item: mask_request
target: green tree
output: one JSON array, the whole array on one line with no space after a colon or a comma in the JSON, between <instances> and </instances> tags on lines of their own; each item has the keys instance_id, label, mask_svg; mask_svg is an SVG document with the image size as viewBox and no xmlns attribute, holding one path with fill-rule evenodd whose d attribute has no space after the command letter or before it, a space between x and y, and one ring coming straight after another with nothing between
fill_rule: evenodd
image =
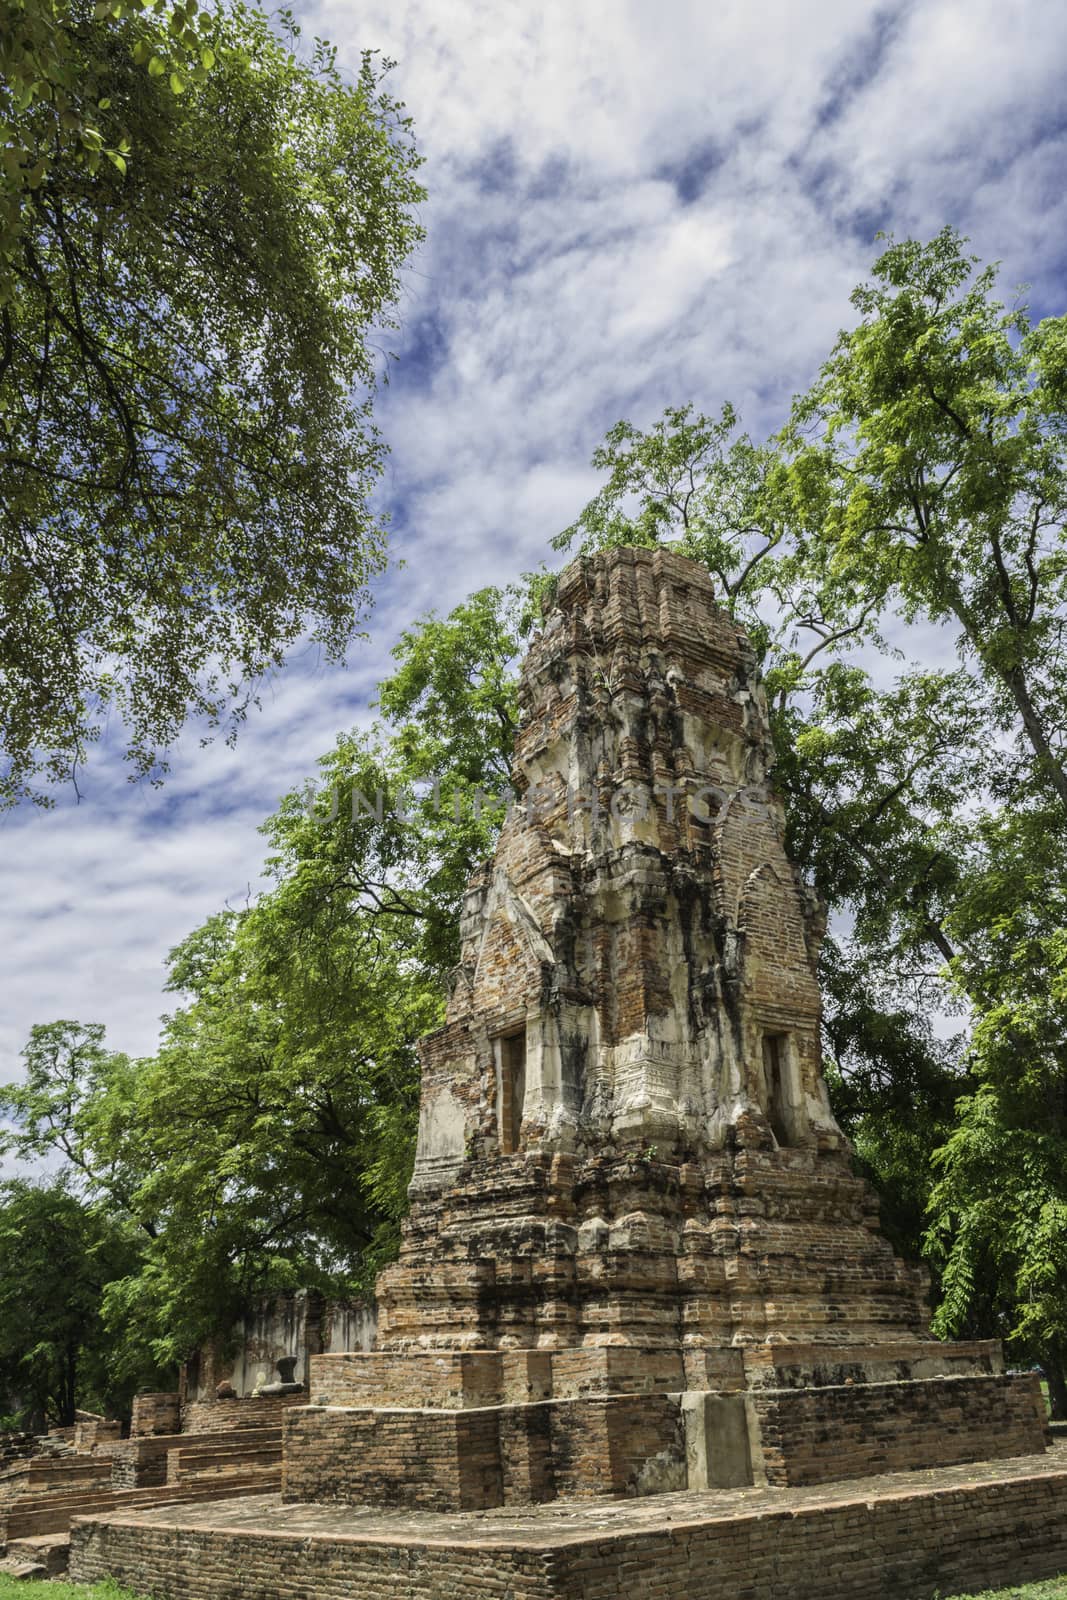
<instances>
[{"instance_id":1,"label":"green tree","mask_svg":"<svg viewBox=\"0 0 1067 1600\"><path fill-rule=\"evenodd\" d=\"M290 1287L366 1287L403 1211L417 1101L416 1040L439 1021L440 993L412 966L409 922L383 913L361 915L352 897L332 888L322 902L324 854L309 847L292 875L245 912L216 917L171 953L172 982L183 1002L166 1021L159 1053L138 1063L104 1049L101 1029L66 1024L34 1029L27 1052L28 1080L5 1090L5 1109L17 1124L7 1143L26 1159L59 1154L83 1198L121 1217L143 1242L132 1269L107 1287L104 1312L114 1340L114 1370L125 1379L149 1363L181 1360L206 1336L227 1329L259 1294ZM322 843L317 830L306 837L308 846Z\"/></svg>"},{"instance_id":2,"label":"green tree","mask_svg":"<svg viewBox=\"0 0 1067 1600\"><path fill-rule=\"evenodd\" d=\"M165 752L189 713L233 736L260 682L305 631L339 657L365 607L367 580L382 562L382 528L367 502L384 450L371 419L374 332L389 326L402 263L421 234L412 210L421 197L409 126L369 53L354 84L340 77L331 48L317 40L306 60L273 31L264 14L235 0L197 18L195 0L160 11L59 0L4 0L6 85L0 92L5 157L0 324L0 749L0 804L47 793L47 781L71 778L111 707L123 716L133 773L164 772Z\"/></svg>"},{"instance_id":3,"label":"green tree","mask_svg":"<svg viewBox=\"0 0 1067 1600\"><path fill-rule=\"evenodd\" d=\"M72 1424L78 1406L120 1411L129 1405L131 1387L116 1383L109 1367L109 1338L102 1319L102 1298L109 1284L131 1273L137 1258L137 1240L130 1230L93 1206L83 1203L60 1183L42 1186L11 1180L0 1186L0 1382L5 1394L5 1411L33 1426Z\"/></svg>"},{"instance_id":4,"label":"green tree","mask_svg":"<svg viewBox=\"0 0 1067 1600\"><path fill-rule=\"evenodd\" d=\"M394 1250L411 1168L418 1103L417 1040L441 1021L446 973L458 958L456 911L464 882L491 839L502 805L480 801L480 788L494 796L505 781L514 725L515 596L485 590L444 620L431 617L397 645L397 671L381 688L384 723L367 735L343 737L321 763L318 785L289 795L265 826L273 886L246 910L220 912L171 952L170 987L180 998L155 1057L137 1063L106 1049L101 1028L59 1023L35 1028L25 1052L26 1080L3 1091L4 1107L15 1123L6 1145L24 1157L61 1156L83 1191L124 1217L144 1240L135 1269L109 1285L104 1298L116 1372L125 1377L152 1361L181 1360L207 1335L225 1331L257 1295L284 1287L364 1288Z\"/></svg>"},{"instance_id":5,"label":"green tree","mask_svg":"<svg viewBox=\"0 0 1067 1600\"><path fill-rule=\"evenodd\" d=\"M762 655L793 852L837 918L824 965L828 1058L836 1105L885 1194L898 1241L917 1249L929 1206L927 1249L944 1282L939 1328L1004 1334L1043 1358L1058 1393L1067 1346L1067 1268L1059 1244L1067 1154L1059 1128L1067 1098L1064 982L1067 678L1063 648L1067 575L1065 419L1067 320L1057 316L1033 325L1021 305L1007 311L994 297L995 271L982 269L948 229L928 243L890 244L852 300L859 314L778 436L759 444L740 434L729 406L716 420L676 407L647 433L620 422L593 460L606 473L604 487L557 543L669 542L709 566L724 604L747 626ZM960 657L955 671L904 664L891 642L920 624ZM957 1037L938 1042L926 1022L932 1009L958 1021Z\"/></svg>"},{"instance_id":6,"label":"green tree","mask_svg":"<svg viewBox=\"0 0 1067 1600\"><path fill-rule=\"evenodd\" d=\"M1056 644L1063 626L1059 322L1030 327L995 305L988 274L973 279L961 242L945 234L926 246L894 246L875 264L876 289L858 291L859 327L843 339L782 435L760 444L739 435L732 411L712 420L680 407L647 432L619 423L596 458L606 482L559 543L669 542L708 565L722 598L761 650L793 854L836 917L823 962L827 1064L837 1110L882 1192L888 1229L900 1247L917 1251L923 1231L941 1289L940 1330L1004 1335L1045 1362L1057 1394L1067 1345L1067 1265L1062 1258L1065 1078L1065 833L1059 778L1067 678ZM157 1232L146 1262L108 1302L158 1332L160 1355L203 1328L209 1306L294 1274L370 1272L392 1245L409 1167L416 1092L414 1041L439 1015L465 877L490 847L503 810L480 799L506 782L517 715L514 660L544 573L528 593L483 591L447 618L428 618L402 638L374 731L338 740L309 792L289 795L266 828L276 883L249 911L214 919L175 953L172 979L185 995L156 1060L133 1067L105 1054L101 1086L71 1101L84 1180L100 1193L114 1167L132 1213ZM895 645L915 623L934 628L960 659L951 669L905 661ZM59 1141L29 1100L7 1091L27 1140ZM342 1103L349 1145L324 1124L325 1093ZM71 1099L53 1066L35 1091ZM346 1195L345 1216L330 1212L328 1190Z\"/></svg>"},{"instance_id":7,"label":"green tree","mask_svg":"<svg viewBox=\"0 0 1067 1600\"><path fill-rule=\"evenodd\" d=\"M875 282L858 287L852 298L862 320L840 338L812 391L797 403L788 441L794 451L792 478L812 557L834 590L901 609L905 618L952 623L963 658L972 662L1017 756L1006 775L1013 787L1054 795L1067 812L1067 687L1061 654L1067 595L1067 457L1064 450L1067 391L1067 317L1050 317L1033 326L1024 307L1007 310L994 298L995 268L979 270L955 231L947 228L928 244L912 241L891 245L874 265Z\"/></svg>"},{"instance_id":8,"label":"green tree","mask_svg":"<svg viewBox=\"0 0 1067 1600\"><path fill-rule=\"evenodd\" d=\"M954 909L954 925L967 937L952 970L976 1004L970 1048L971 1091L960 1104L958 1122L936 1155L937 1181L932 1194L929 1247L944 1276L945 1294L938 1313L937 1328L948 1335L967 1331L985 1316L1020 1352L1040 1360L1048 1377L1055 1416L1067 1417L1067 1254L1064 1243L1067 1220L1067 841L1055 801L1046 807L1023 806L980 821L976 859Z\"/></svg>"},{"instance_id":9,"label":"green tree","mask_svg":"<svg viewBox=\"0 0 1067 1600\"><path fill-rule=\"evenodd\" d=\"M1067 455L1065 451L1067 319L1053 316L1033 325L1023 306L1007 310L994 296L995 270L980 270L950 229L929 242L892 245L875 265L875 281L855 291L859 325L841 337L812 392L796 405L791 433L792 479L812 556L833 592L861 592L881 609L950 628L971 688L973 753L951 738L943 763L948 780L960 786L955 816L943 812L938 919L949 979L970 1012L965 1058L970 1081L956 1124L936 1156L929 1245L945 1287L936 1325L946 1334L971 1329L1001 1333L1046 1365L1058 1414L1067 1414L1067 1261L1061 1245L1067 1163L1067 986L1064 979L1067 876L1067 677L1062 646L1067 616ZM965 704L966 683L952 697Z\"/></svg>"},{"instance_id":10,"label":"green tree","mask_svg":"<svg viewBox=\"0 0 1067 1600\"><path fill-rule=\"evenodd\" d=\"M87 59L78 35L90 18L102 27L100 39L116 28L131 43L134 60L153 77L165 77L173 93L183 93L190 82L203 82L215 58L208 40L211 16L199 12L198 0L189 0L156 10L151 0L98 0L91 8L72 5L66 0L0 0L0 115L3 119L2 158L5 181L0 200L0 305L13 297L18 272L17 257L25 228L32 225L32 196L46 178L71 167L95 174L106 161L124 174L131 145L127 132L118 133L115 145L106 143L100 125L112 122L105 59Z\"/></svg>"}]
</instances>

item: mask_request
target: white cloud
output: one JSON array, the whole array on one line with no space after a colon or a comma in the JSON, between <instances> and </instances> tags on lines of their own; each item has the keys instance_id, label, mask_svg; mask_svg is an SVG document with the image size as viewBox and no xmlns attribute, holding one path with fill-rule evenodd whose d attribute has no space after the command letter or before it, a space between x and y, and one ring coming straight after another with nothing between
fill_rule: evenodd
<instances>
[{"instance_id":1,"label":"white cloud","mask_svg":"<svg viewBox=\"0 0 1067 1600\"><path fill-rule=\"evenodd\" d=\"M362 719L399 627L430 605L445 607L479 584L507 580L548 556L548 538L573 518L595 486L587 459L607 426L625 414L647 424L665 403L692 400L708 411L733 398L754 431L775 423L849 317L848 292L870 267L876 229L929 233L948 220L968 231L984 258L1004 258L1006 284L1030 278L1044 310L1057 309L1064 264L1049 249L1066 231L1059 82L1067 41L1067 11L1040 1L940 0L885 6L870 0L747 0L711 5L679 0L548 0L535 9L518 0L333 0L304 10L307 32L331 36L350 67L366 45L398 58L393 84L411 112L426 161L428 243L408 274L401 333L388 341L401 356L377 412L394 449L383 490L397 512L396 552L409 562L385 580L369 643L353 645L346 673L301 656L271 689L232 750L184 741L162 792L127 786L112 764L91 762L84 804L0 819L6 937L0 955L0 1074L10 1071L30 1023L67 1015L106 1022L114 1045L144 1051L154 1040L166 950L226 899L239 903L257 879L264 848L256 825L343 729Z\"/></svg>"}]
</instances>

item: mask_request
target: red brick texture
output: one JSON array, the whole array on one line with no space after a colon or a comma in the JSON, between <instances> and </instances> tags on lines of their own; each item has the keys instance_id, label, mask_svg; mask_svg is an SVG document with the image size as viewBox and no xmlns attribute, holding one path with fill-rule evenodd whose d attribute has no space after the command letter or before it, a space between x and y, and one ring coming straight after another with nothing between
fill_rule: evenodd
<instances>
[{"instance_id":1,"label":"red brick texture","mask_svg":"<svg viewBox=\"0 0 1067 1600\"><path fill-rule=\"evenodd\" d=\"M685 1445L677 1397L664 1395L606 1396L454 1411L369 1408L308 1408L290 1415L285 1428L283 1496L288 1501L333 1502L442 1511L482 1510L543 1500L635 1495L685 1487Z\"/></svg>"},{"instance_id":2,"label":"red brick texture","mask_svg":"<svg viewBox=\"0 0 1067 1600\"><path fill-rule=\"evenodd\" d=\"M513 780L523 799L505 822L493 860L471 878L461 921L462 951L443 1028L422 1043L422 1112L411 1205L398 1261L378 1278L381 1349L562 1349L601 1343L719 1348L769 1339L870 1343L925 1334L924 1274L896 1258L877 1228L877 1202L853 1169L820 1077L818 958L823 916L784 852L784 813L770 775L773 757L765 699L749 642L717 602L706 570L672 552L620 549L581 559L561 575L556 605L523 665Z\"/></svg>"},{"instance_id":3,"label":"red brick texture","mask_svg":"<svg viewBox=\"0 0 1067 1600\"><path fill-rule=\"evenodd\" d=\"M509 1529L486 1519L463 1532L454 1521L414 1517L407 1527L390 1520L372 1531L318 1515L304 1525L271 1515L270 1502L227 1527L227 1507L194 1518L186 1511L75 1524L70 1569L77 1582L110 1577L155 1600L409 1600L725 1600L914 1600L1035 1580L1067 1570L1067 1471L1024 1462L1000 1472L954 1469L925 1481L867 1480L853 1494L812 1490L700 1496L684 1495L617 1507L610 1521L594 1517L584 1533L578 1518L560 1524L554 1507Z\"/></svg>"},{"instance_id":4,"label":"red brick texture","mask_svg":"<svg viewBox=\"0 0 1067 1600\"><path fill-rule=\"evenodd\" d=\"M180 1395L176 1392L155 1392L139 1394L133 1399L130 1431L131 1437L137 1437L177 1433L180 1428Z\"/></svg>"},{"instance_id":5,"label":"red brick texture","mask_svg":"<svg viewBox=\"0 0 1067 1600\"><path fill-rule=\"evenodd\" d=\"M242 1428L260 1428L280 1425L291 1407L305 1405L308 1398L306 1394L299 1393L283 1396L251 1396L226 1400L212 1400L186 1403L181 1412L181 1432L188 1434L220 1433Z\"/></svg>"},{"instance_id":6,"label":"red brick texture","mask_svg":"<svg viewBox=\"0 0 1067 1600\"><path fill-rule=\"evenodd\" d=\"M1023 1376L957 1377L900 1383L753 1392L767 1481L776 1485L806 1485L883 1473L1029 1455L1047 1430L1045 1403L1035 1374Z\"/></svg>"}]
</instances>

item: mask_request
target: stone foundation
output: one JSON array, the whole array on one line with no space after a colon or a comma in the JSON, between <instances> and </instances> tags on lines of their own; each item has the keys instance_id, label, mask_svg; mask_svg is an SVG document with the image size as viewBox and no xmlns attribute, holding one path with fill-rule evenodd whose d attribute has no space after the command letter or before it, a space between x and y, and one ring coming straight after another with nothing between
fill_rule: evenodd
<instances>
[{"instance_id":1,"label":"stone foundation","mask_svg":"<svg viewBox=\"0 0 1067 1600\"><path fill-rule=\"evenodd\" d=\"M414 1600L662 1600L673 1595L699 1600L918 1600L1047 1578L1067 1569L1067 1461L1061 1448L1040 1459L875 1478L833 1488L666 1494L651 1500L560 1505L472 1518L285 1505L269 1499L79 1522L74 1529L70 1574L83 1583L111 1576L135 1592L171 1600L276 1600L282 1587L288 1600L379 1600L400 1594Z\"/></svg>"},{"instance_id":2,"label":"stone foundation","mask_svg":"<svg viewBox=\"0 0 1067 1600\"><path fill-rule=\"evenodd\" d=\"M640 1351L595 1350L564 1352L329 1358L329 1376L318 1376L319 1403L291 1412L284 1427L283 1496L288 1500L449 1511L485 1510L507 1505L594 1496L637 1496L685 1487L812 1484L899 1470L1030 1455L1046 1446L1045 1404L1036 1376L952 1376L900 1381L749 1390L654 1392L675 1368L655 1351L652 1372L641 1372ZM533 1365L548 1392L557 1366L574 1395L513 1402L505 1390ZM616 1381L624 1392L596 1392Z\"/></svg>"},{"instance_id":3,"label":"stone foundation","mask_svg":"<svg viewBox=\"0 0 1067 1600\"><path fill-rule=\"evenodd\" d=\"M614 549L572 564L523 666L513 775L516 794L492 858L468 882L444 1026L421 1042L420 1134L398 1259L377 1278L379 1350L310 1358L309 1405L267 1402L284 1425L284 1504L260 1523L121 1521L79 1533L76 1576L112 1574L151 1595L275 1600L283 1561L285 1597L499 1596L515 1600L687 1597L923 1596L952 1583L1020 1577L1020 1555L1045 1573L1061 1563L1053 1527L1067 1508L1067 1469L1040 1471L1047 1430L1035 1379L1005 1377L995 1344L940 1345L930 1336L923 1270L896 1257L833 1116L823 1075L818 957L825 921L813 893L787 858L785 814L772 780L774 749L755 654L698 565L666 550ZM248 1426L264 1401L187 1405L182 1428ZM952 1464L1027 1455L1026 1470ZM860 1497L824 1485L850 1477L867 1485ZM900 1467L925 1469L925 1480L892 1478Z\"/></svg>"},{"instance_id":4,"label":"stone foundation","mask_svg":"<svg viewBox=\"0 0 1067 1600\"><path fill-rule=\"evenodd\" d=\"M679 1396L661 1395L610 1395L463 1410L310 1407L290 1418L285 1429L283 1497L288 1500L454 1511L483 1510L511 1504L603 1496L633 1496L686 1487L685 1425Z\"/></svg>"},{"instance_id":5,"label":"stone foundation","mask_svg":"<svg viewBox=\"0 0 1067 1600\"><path fill-rule=\"evenodd\" d=\"M364 1352L312 1358L310 1407L288 1418L285 1491L288 1498L444 1509L479 1509L580 1495L634 1495L682 1486L798 1485L900 1470L1039 1453L1048 1440L1044 1401L1035 1375L1007 1377L996 1341L949 1344L918 1340L878 1346L767 1345L711 1350L606 1345L557 1350Z\"/></svg>"}]
</instances>

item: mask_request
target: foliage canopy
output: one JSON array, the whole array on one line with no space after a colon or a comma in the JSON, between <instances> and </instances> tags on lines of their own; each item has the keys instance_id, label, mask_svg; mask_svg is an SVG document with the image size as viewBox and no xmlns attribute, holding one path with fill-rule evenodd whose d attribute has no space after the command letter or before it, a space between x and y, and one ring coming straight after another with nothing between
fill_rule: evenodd
<instances>
[{"instance_id":1,"label":"foliage canopy","mask_svg":"<svg viewBox=\"0 0 1067 1600\"><path fill-rule=\"evenodd\" d=\"M0 750L0 804L43 792L39 783L71 778L111 709L122 715L132 773L160 775L168 747L190 713L233 736L261 680L307 630L332 657L340 656L365 606L367 580L382 562L382 526L367 502L384 454L371 418L375 331L388 326L402 264L421 234L412 209L422 196L408 123L369 52L354 84L342 79L329 46L317 40L307 60L274 32L264 13L236 1L197 15L196 0L161 9L73 0L0 0L5 85L0 91L5 166L0 245Z\"/></svg>"},{"instance_id":2,"label":"foliage canopy","mask_svg":"<svg viewBox=\"0 0 1067 1600\"><path fill-rule=\"evenodd\" d=\"M1009 1336L1019 1353L1043 1360L1061 1409L1067 1345L1067 903L1064 735L1067 728L1064 347L1062 319L1031 325L1022 309L1007 310L949 230L926 244L889 245L855 298L858 317L776 438L753 443L728 407L715 419L675 407L647 432L619 422L595 457L604 485L557 544L670 543L704 563L761 652L793 855L835 916L823 963L826 1064L837 1113L882 1193L885 1224L899 1249L925 1252L936 1271L940 1331ZM280 1281L365 1281L390 1247L403 1208L417 1094L413 1042L438 1017L445 975L456 958L456 913L468 870L490 848L501 811L478 800L506 781L516 720L515 659L546 573L518 592L481 591L447 618L429 617L402 637L374 731L339 739L309 793L289 795L267 827L275 885L249 910L215 917L173 954L172 984L185 995L152 1062L84 1054L76 1094L46 1029L35 1034L27 1086L6 1092L22 1152L64 1149L91 1193L108 1194L147 1236L143 1262L107 1300L114 1326L152 1326L156 1358L185 1351L220 1307ZM903 658L912 627L946 647L937 667Z\"/></svg>"}]
</instances>

